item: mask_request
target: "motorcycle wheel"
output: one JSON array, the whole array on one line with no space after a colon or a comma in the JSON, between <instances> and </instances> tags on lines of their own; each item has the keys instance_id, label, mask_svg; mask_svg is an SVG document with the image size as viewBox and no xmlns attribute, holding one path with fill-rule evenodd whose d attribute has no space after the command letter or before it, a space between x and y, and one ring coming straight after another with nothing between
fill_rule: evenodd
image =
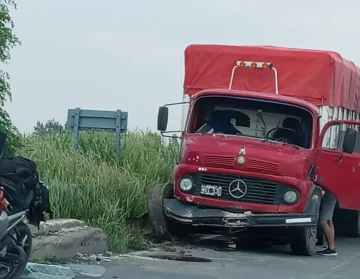
<instances>
[{"instance_id":1,"label":"motorcycle wheel","mask_svg":"<svg viewBox=\"0 0 360 279\"><path fill-rule=\"evenodd\" d=\"M21 222L20 223L16 225L14 229L10 231L10 235L12 235L16 240L16 242L22 246L28 258L30 257L32 249L32 234L30 229L25 223Z\"/></svg>"},{"instance_id":2,"label":"motorcycle wheel","mask_svg":"<svg viewBox=\"0 0 360 279\"><path fill-rule=\"evenodd\" d=\"M24 271L26 267L29 258L31 254L32 244L32 236L31 232L29 228L25 223L21 222L13 229L9 232L8 237L11 238L10 242L13 242L13 245L8 252L12 254L18 255L18 261L10 263L6 263L12 265L9 267L1 267L5 263L0 263L0 275L0 279L16 278L20 278ZM16 247L13 246L16 245Z\"/></svg>"}]
</instances>

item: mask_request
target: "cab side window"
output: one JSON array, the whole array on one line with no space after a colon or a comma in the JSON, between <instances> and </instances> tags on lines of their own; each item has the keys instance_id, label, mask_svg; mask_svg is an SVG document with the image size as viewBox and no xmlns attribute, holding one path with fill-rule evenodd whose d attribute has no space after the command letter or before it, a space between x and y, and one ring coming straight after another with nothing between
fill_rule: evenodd
<instances>
[{"instance_id":1,"label":"cab side window","mask_svg":"<svg viewBox=\"0 0 360 279\"><path fill-rule=\"evenodd\" d=\"M349 154L356 153L360 154L360 132L349 125L345 124L339 124L337 125L333 125L327 129L322 143L322 147L326 149L335 150Z\"/></svg>"},{"instance_id":2,"label":"cab side window","mask_svg":"<svg viewBox=\"0 0 360 279\"><path fill-rule=\"evenodd\" d=\"M342 151L342 144L346 129L344 129L343 125L332 125L327 129L322 142L322 148L326 149Z\"/></svg>"}]
</instances>

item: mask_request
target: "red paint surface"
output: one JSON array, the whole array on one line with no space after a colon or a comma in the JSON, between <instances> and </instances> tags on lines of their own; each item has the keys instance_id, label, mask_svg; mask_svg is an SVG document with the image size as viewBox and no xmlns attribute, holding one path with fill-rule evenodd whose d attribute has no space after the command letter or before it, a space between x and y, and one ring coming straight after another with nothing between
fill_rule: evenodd
<instances>
[{"instance_id":1,"label":"red paint surface","mask_svg":"<svg viewBox=\"0 0 360 279\"><path fill-rule=\"evenodd\" d=\"M232 69L238 61L271 62L278 71L279 95L296 97L310 102L316 105L339 106L353 110L360 111L360 69L352 62L345 59L337 52L284 48L265 46L237 46L215 45L189 45L185 51L185 70L184 89L187 94L192 95L204 89L224 89L228 88ZM274 78L273 70L254 69L245 68L236 70L232 89L270 93L275 93Z\"/></svg>"},{"instance_id":2,"label":"red paint surface","mask_svg":"<svg viewBox=\"0 0 360 279\"><path fill-rule=\"evenodd\" d=\"M182 135L181 162L176 166L173 180L175 196L183 201L190 201L200 205L247 210L266 213L299 213L304 211L312 184L308 176L309 167L316 161L317 175L323 179L322 185L334 193L343 208L360 210L360 154L344 154L339 163L334 160L340 157L341 152L321 150L322 141L319 137L319 123L317 106L325 105L332 106L340 106L353 110L360 111L360 70L353 63L342 58L339 54L332 52L266 47L198 45L191 45L185 51L185 73L184 92L192 97L188 118L192 113L193 101L202 96L212 95L240 96L287 103L309 110L313 116L313 144L311 149L297 149L283 143L265 142L257 139L238 136L208 135L199 135L189 134L186 128ZM276 181L290 185L297 189L301 194L300 200L295 205L270 205L216 200L209 197L197 197L181 192L178 187L179 178L183 175L199 172L199 167L206 167L208 173L236 175ZM227 90L232 70L238 60L262 62L270 62L278 69L279 85L279 95L275 95L274 74L272 70L236 69L232 90ZM246 164L242 166L232 162L231 158L236 158L242 146L246 146Z\"/></svg>"},{"instance_id":3,"label":"red paint surface","mask_svg":"<svg viewBox=\"0 0 360 279\"><path fill-rule=\"evenodd\" d=\"M197 135L184 133L181 161L175 168L174 183L175 196L184 201L192 200L195 204L227 208L232 208L257 212L292 212L296 213L303 212L312 184L307 178L308 171L313 159L313 151L304 149L298 149L286 144L270 142L263 142L259 139L250 138L235 136L225 137L221 135ZM197 197L181 192L177 185L180 177L186 174L199 173L199 167L206 167L206 172L220 174L237 175L252 178L265 179L290 185L297 189L301 195L299 202L293 205L286 205L282 206L274 205L256 204L252 203L224 201L217 200L207 197ZM246 162L243 166L236 163L231 164L239 155L239 150L245 145L246 152L245 156Z\"/></svg>"},{"instance_id":4,"label":"red paint surface","mask_svg":"<svg viewBox=\"0 0 360 279\"><path fill-rule=\"evenodd\" d=\"M360 125L360 122L352 121L338 121L329 121L324 127L320 136L318 150L316 154L317 176L319 178L319 183L333 193L337 199L341 207L347 209L360 210L360 153L355 153L349 154L334 150L321 149L321 144L327 129L331 126L341 123Z\"/></svg>"},{"instance_id":5,"label":"red paint surface","mask_svg":"<svg viewBox=\"0 0 360 279\"><path fill-rule=\"evenodd\" d=\"M316 182L333 192L342 208L360 210L360 153L347 154L336 151L321 149L322 140L329 126L340 123L341 121L331 121L326 124L320 136L318 119L316 116L317 108L308 102L296 98L249 92L222 90L206 90L197 94L196 98L207 95L215 94L219 95L251 97L267 100L279 101L303 107L312 112L314 119L314 144L312 149L298 149L286 144L271 142L263 142L258 139L235 136L228 136L207 134L203 135L184 132L181 147L181 163L176 167L174 176L175 194L180 200L185 201L189 198L196 204L227 208L231 208L261 212L291 212L296 213L303 212L312 184L307 175L311 164L315 163L317 176L322 179ZM208 197L194 197L180 191L177 184L181 175L199 172L198 167L206 167L208 173L236 175L253 178L266 179L290 185L299 190L301 194L301 198L297 204L278 206L214 200ZM234 161L239 154L239 150L245 146L246 150L246 165L239 165ZM341 122L349 124L360 125L360 122L348 121ZM342 156L340 161L334 161ZM193 111L191 106L189 112Z\"/></svg>"},{"instance_id":6,"label":"red paint surface","mask_svg":"<svg viewBox=\"0 0 360 279\"><path fill-rule=\"evenodd\" d=\"M247 211L270 213L299 213L303 212L306 204L311 184L309 181L303 181L299 179L295 179L290 177L275 177L268 175L255 175L252 173L244 171L219 169L213 168L206 168L209 172L221 174L230 174L243 175L247 177L253 177L271 179L283 183L294 186L294 188L298 189L301 194L300 201L293 205L277 205L259 204L243 202L236 202L212 199L211 197L200 197L191 195L181 192L178 186L179 177L185 174L199 173L197 166L185 165L180 164L176 166L174 182L174 195L184 202L190 201L196 204L224 208L230 208Z\"/></svg>"}]
</instances>

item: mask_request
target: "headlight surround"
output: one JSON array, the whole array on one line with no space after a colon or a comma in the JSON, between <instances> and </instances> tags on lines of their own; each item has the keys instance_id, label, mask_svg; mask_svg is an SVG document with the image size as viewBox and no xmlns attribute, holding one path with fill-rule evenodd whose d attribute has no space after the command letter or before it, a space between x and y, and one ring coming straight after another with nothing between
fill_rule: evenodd
<instances>
[{"instance_id":1,"label":"headlight surround","mask_svg":"<svg viewBox=\"0 0 360 279\"><path fill-rule=\"evenodd\" d=\"M189 191L193 188L194 184L193 180L189 177L185 177L181 178L179 182L179 186L181 190L187 192L185 191Z\"/></svg>"},{"instance_id":2,"label":"headlight surround","mask_svg":"<svg viewBox=\"0 0 360 279\"><path fill-rule=\"evenodd\" d=\"M284 201L288 204L293 204L297 202L298 198L298 193L296 191L292 190L287 190L283 195L283 197Z\"/></svg>"}]
</instances>

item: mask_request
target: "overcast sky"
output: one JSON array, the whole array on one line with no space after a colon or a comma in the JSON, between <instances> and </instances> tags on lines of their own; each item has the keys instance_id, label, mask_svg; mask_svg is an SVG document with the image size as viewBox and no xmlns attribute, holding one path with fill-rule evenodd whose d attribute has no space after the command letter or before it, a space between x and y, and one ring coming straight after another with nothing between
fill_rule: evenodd
<instances>
[{"instance_id":1,"label":"overcast sky","mask_svg":"<svg viewBox=\"0 0 360 279\"><path fill-rule=\"evenodd\" d=\"M325 49L337 51L347 58L360 65L360 2L353 0L304 0L300 1L272 0L124 0L64 0L60 1L46 0L17 0L18 10L12 12L16 33L23 44L12 52L13 58L7 68L11 76L11 84L13 92L13 102L6 106L15 124L23 132L30 132L37 120L44 121L53 118L62 123L66 122L67 109L77 107L91 109L112 110L121 109L129 112L129 128L155 129L158 106L165 103L181 100L184 71L183 53L186 46L191 43L266 45ZM181 124L178 111L172 114L172 122Z\"/></svg>"}]
</instances>

